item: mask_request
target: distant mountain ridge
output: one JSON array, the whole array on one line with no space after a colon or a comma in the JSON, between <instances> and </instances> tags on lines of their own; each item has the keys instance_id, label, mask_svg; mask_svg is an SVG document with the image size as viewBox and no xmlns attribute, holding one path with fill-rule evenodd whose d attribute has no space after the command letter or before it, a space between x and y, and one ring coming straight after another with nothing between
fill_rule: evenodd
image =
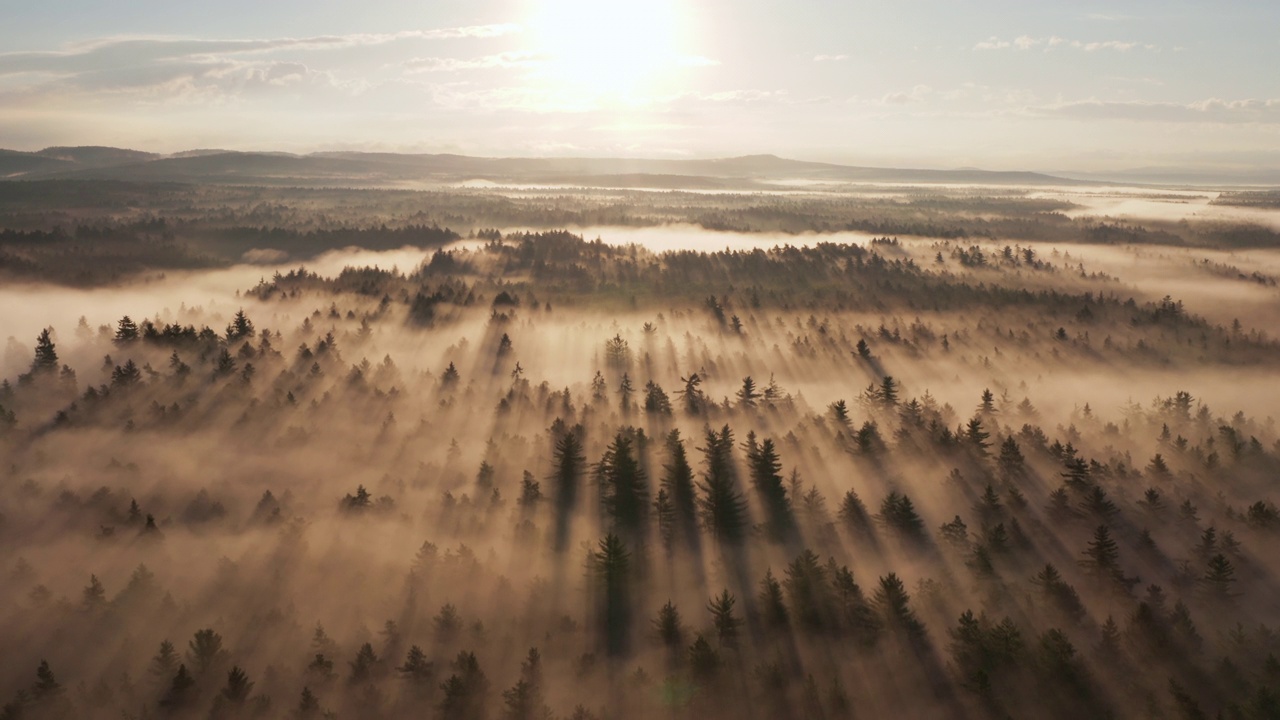
<instances>
[{"instance_id":1,"label":"distant mountain ridge","mask_svg":"<svg viewBox=\"0 0 1280 720\"><path fill-rule=\"evenodd\" d=\"M411 154L356 152L320 152L303 155L277 152L249 152L218 150L194 150L167 155L107 147L54 147L35 152L0 150L0 180L56 179L102 179L132 181L330 186L403 186L409 184L454 184L467 181L565 186L676 189L680 188L769 189L784 181L807 183L967 183L1024 185L1095 184L1089 180L1078 180L1025 171L989 171L971 168L948 170L873 168L786 159L769 154L713 159L555 158L494 158L447 154Z\"/></svg>"}]
</instances>

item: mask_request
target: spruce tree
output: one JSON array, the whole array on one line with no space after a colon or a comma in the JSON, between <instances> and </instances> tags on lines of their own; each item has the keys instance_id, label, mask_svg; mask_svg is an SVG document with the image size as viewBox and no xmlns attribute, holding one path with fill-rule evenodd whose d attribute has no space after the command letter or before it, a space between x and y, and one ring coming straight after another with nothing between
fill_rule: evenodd
<instances>
[{"instance_id":1,"label":"spruce tree","mask_svg":"<svg viewBox=\"0 0 1280 720\"><path fill-rule=\"evenodd\" d=\"M56 372L59 367L58 356L56 352L55 345L52 340L50 330L46 328L42 330L37 339L31 370L32 375L50 374Z\"/></svg>"},{"instance_id":2,"label":"spruce tree","mask_svg":"<svg viewBox=\"0 0 1280 720\"><path fill-rule=\"evenodd\" d=\"M737 543L744 539L747 527L747 508L745 500L738 489L732 462L732 432L726 424L718 434L709 427L706 431L706 445L702 449L705 466L704 481L698 485L703 494L698 500L704 523L714 536L722 542Z\"/></svg>"},{"instance_id":3,"label":"spruce tree","mask_svg":"<svg viewBox=\"0 0 1280 720\"><path fill-rule=\"evenodd\" d=\"M726 589L717 596L711 598L707 607L712 616L713 624L717 634L718 641L721 647L730 648L737 648L739 629L744 622L734 614L733 609L737 599Z\"/></svg>"}]
</instances>

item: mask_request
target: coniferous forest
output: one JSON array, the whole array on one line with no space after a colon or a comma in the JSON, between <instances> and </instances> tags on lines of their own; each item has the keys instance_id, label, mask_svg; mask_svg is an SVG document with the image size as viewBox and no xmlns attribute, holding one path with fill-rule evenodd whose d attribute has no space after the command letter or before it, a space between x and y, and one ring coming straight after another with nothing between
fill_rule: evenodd
<instances>
[{"instance_id":1,"label":"coniferous forest","mask_svg":"<svg viewBox=\"0 0 1280 720\"><path fill-rule=\"evenodd\" d=\"M1263 226L1180 219L1114 220L1015 188L788 195L640 191L351 191L73 182L0 184L0 337L8 338L0 367L0 718L891 718L1280 718L1280 349L1275 231Z\"/></svg>"}]
</instances>

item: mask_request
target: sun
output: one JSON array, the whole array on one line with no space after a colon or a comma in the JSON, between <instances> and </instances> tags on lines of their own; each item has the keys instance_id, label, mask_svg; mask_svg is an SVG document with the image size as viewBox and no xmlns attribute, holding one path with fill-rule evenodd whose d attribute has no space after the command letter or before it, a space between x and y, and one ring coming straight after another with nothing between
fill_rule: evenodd
<instances>
[{"instance_id":1,"label":"sun","mask_svg":"<svg viewBox=\"0 0 1280 720\"><path fill-rule=\"evenodd\" d=\"M679 46L684 25L675 0L539 0L532 9L527 28L542 63L542 76L558 91L587 95L595 99L632 100L667 87L681 68Z\"/></svg>"}]
</instances>

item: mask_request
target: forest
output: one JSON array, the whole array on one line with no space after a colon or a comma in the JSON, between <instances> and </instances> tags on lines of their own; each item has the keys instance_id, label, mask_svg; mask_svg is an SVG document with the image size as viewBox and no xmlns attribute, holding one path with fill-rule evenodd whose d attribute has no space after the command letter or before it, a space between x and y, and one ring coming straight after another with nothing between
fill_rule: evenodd
<instances>
[{"instance_id":1,"label":"forest","mask_svg":"<svg viewBox=\"0 0 1280 720\"><path fill-rule=\"evenodd\" d=\"M1273 217L1248 213L1274 209L1274 194L1258 191L1160 193L1145 189L1097 189L900 185L846 185L782 191L701 191L687 188L657 189L512 186L487 187L435 186L425 189L247 186L88 180L0 181L0 278L41 280L87 287L106 285L165 271L219 268L241 263L301 262L347 246L384 251L405 246L435 247L491 229L535 231L686 227L698 230L755 235L783 244L848 232L866 237L905 236L967 242L1029 242L1118 246L1137 245L1243 250L1280 247L1280 229ZM1146 204L1139 214L1109 214L1115 200Z\"/></svg>"},{"instance_id":2,"label":"forest","mask_svg":"<svg viewBox=\"0 0 1280 720\"><path fill-rule=\"evenodd\" d=\"M1263 193L1115 194L1093 189L870 187L796 194L584 189L316 189L50 180L0 183L0 379L0 718L876 718L1280 718L1280 495L1278 227L1260 213L1275 199ZM1108 214L1112 200L1146 211Z\"/></svg>"}]
</instances>

